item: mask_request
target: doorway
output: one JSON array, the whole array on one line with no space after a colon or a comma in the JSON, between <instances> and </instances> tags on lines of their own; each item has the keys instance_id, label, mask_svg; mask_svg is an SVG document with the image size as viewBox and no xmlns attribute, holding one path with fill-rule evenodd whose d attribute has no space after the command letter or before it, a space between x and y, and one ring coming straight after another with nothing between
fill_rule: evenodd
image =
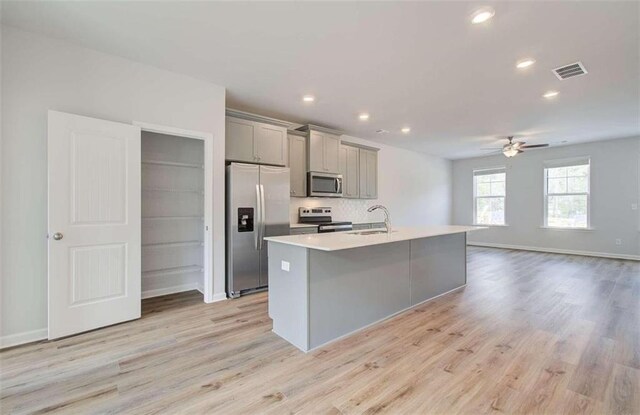
<instances>
[{"instance_id":1,"label":"doorway","mask_svg":"<svg viewBox=\"0 0 640 415\"><path fill-rule=\"evenodd\" d=\"M203 133L138 122L134 122L141 130L141 159L142 273L142 299L197 289L203 294L205 302L211 302L213 297L212 234L212 135Z\"/></svg>"},{"instance_id":2,"label":"doorway","mask_svg":"<svg viewBox=\"0 0 640 415\"><path fill-rule=\"evenodd\" d=\"M141 132L141 223L142 299L198 289L203 294L204 287L204 142L200 140L145 131Z\"/></svg>"}]
</instances>

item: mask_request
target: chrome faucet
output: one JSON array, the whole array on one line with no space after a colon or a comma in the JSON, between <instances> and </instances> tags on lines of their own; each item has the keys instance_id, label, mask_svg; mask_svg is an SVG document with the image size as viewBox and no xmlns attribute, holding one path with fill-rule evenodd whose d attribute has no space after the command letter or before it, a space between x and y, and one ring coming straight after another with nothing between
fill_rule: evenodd
<instances>
[{"instance_id":1,"label":"chrome faucet","mask_svg":"<svg viewBox=\"0 0 640 415\"><path fill-rule=\"evenodd\" d=\"M385 206L381 205L374 205L367 209L368 212L372 212L379 209L383 210L383 211L385 215L385 220L384 222L386 230L387 234L391 233L391 228L390 215L388 210Z\"/></svg>"}]
</instances>

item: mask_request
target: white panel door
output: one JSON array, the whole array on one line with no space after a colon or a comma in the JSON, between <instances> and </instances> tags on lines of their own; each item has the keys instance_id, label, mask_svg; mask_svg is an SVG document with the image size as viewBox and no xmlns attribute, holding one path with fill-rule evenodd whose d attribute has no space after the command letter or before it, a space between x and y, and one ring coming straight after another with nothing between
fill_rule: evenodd
<instances>
[{"instance_id":1,"label":"white panel door","mask_svg":"<svg viewBox=\"0 0 640 415\"><path fill-rule=\"evenodd\" d=\"M48 338L53 339L141 317L141 135L139 127L53 111L48 112L48 224L49 228L48 251Z\"/></svg>"}]
</instances>

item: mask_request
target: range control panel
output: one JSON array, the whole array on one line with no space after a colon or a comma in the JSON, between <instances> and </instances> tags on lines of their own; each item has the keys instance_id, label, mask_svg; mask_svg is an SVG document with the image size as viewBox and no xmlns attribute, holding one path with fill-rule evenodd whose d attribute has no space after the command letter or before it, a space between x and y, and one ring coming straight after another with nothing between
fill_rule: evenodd
<instances>
[{"instance_id":1,"label":"range control panel","mask_svg":"<svg viewBox=\"0 0 640 415\"><path fill-rule=\"evenodd\" d=\"M332 212L331 207L299 207L299 217L322 217L331 216Z\"/></svg>"}]
</instances>

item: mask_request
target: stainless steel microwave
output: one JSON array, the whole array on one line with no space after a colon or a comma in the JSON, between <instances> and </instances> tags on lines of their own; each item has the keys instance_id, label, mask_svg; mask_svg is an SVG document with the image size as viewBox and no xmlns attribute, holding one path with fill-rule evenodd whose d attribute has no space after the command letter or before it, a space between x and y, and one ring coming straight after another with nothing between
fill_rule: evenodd
<instances>
[{"instance_id":1,"label":"stainless steel microwave","mask_svg":"<svg viewBox=\"0 0 640 415\"><path fill-rule=\"evenodd\" d=\"M308 196L317 197L342 197L342 181L343 179L341 174L313 172L308 172Z\"/></svg>"}]
</instances>

